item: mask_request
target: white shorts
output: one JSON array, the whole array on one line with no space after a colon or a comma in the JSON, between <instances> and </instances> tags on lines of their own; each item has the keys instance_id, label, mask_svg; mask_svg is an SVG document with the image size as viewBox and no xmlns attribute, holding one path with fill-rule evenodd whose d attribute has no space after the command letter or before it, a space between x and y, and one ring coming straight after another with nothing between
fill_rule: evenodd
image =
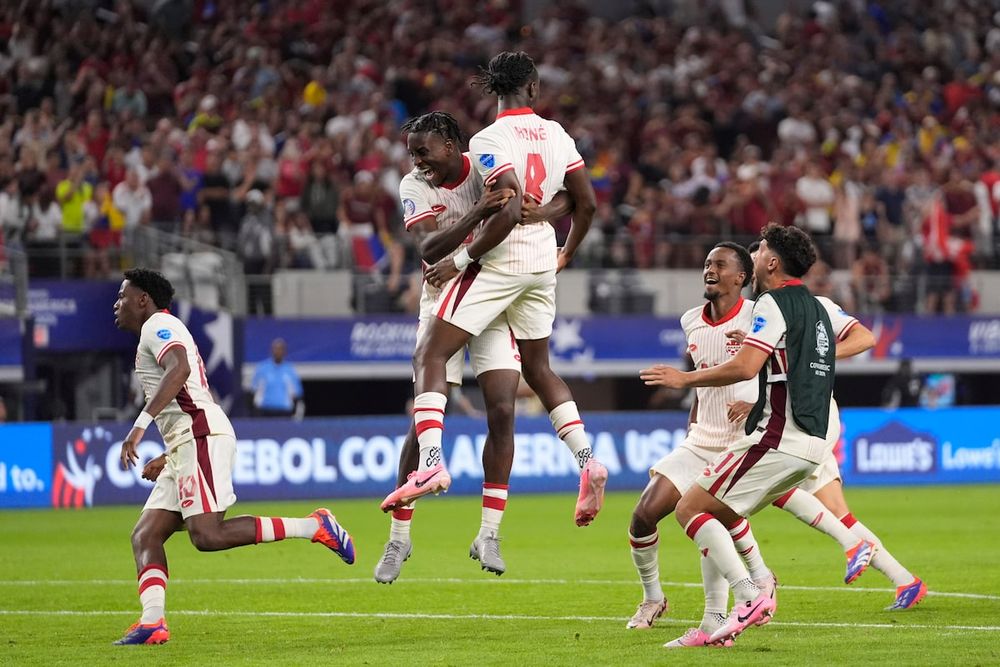
<instances>
[{"instance_id":1,"label":"white shorts","mask_svg":"<svg viewBox=\"0 0 1000 667\"><path fill-rule=\"evenodd\" d=\"M698 479L699 485L741 516L748 517L800 484L816 469L817 464L759 443L764 433L754 432L718 456Z\"/></svg>"},{"instance_id":2,"label":"white shorts","mask_svg":"<svg viewBox=\"0 0 1000 667\"><path fill-rule=\"evenodd\" d=\"M435 316L475 336L484 330L500 315L505 313L510 327L518 340L538 340L550 337L555 316L555 297L556 275L554 270L539 273L515 274L501 272L473 263L457 275L442 291L433 311Z\"/></svg>"},{"instance_id":3,"label":"white shorts","mask_svg":"<svg viewBox=\"0 0 1000 667\"><path fill-rule=\"evenodd\" d=\"M813 495L817 491L833 481L841 479L840 469L835 456L832 452L816 469L808 478L799 485L799 488Z\"/></svg>"},{"instance_id":4,"label":"white shorts","mask_svg":"<svg viewBox=\"0 0 1000 667\"><path fill-rule=\"evenodd\" d=\"M657 473L669 480L682 495L690 488L706 468L718 455L720 451L707 449L685 442L655 463L649 470L650 478Z\"/></svg>"},{"instance_id":5,"label":"white shorts","mask_svg":"<svg viewBox=\"0 0 1000 667\"><path fill-rule=\"evenodd\" d=\"M236 439L230 435L210 435L186 442L168 452L166 463L157 480L143 509L161 509L180 513L185 520L194 515L225 511L236 502L232 479L236 450Z\"/></svg>"},{"instance_id":6,"label":"white shorts","mask_svg":"<svg viewBox=\"0 0 1000 667\"><path fill-rule=\"evenodd\" d=\"M472 368L476 377L486 372L496 370L511 370L521 373L521 360L516 341L506 319L505 315L501 314L485 329L478 335L471 338L467 345ZM446 365L446 380L449 384L462 385L465 363L466 347L452 355ZM430 319L421 318L418 324L416 339L418 345L429 327Z\"/></svg>"}]
</instances>

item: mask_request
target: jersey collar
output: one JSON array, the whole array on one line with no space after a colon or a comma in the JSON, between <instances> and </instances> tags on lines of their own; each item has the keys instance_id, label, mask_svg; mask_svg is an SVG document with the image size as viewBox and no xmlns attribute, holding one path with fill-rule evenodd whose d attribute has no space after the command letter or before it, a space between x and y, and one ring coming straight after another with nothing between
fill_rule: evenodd
<instances>
[{"instance_id":1,"label":"jersey collar","mask_svg":"<svg viewBox=\"0 0 1000 667\"><path fill-rule=\"evenodd\" d=\"M783 282L780 287L796 286L800 286L804 285L803 281L797 278L793 278Z\"/></svg>"},{"instance_id":2,"label":"jersey collar","mask_svg":"<svg viewBox=\"0 0 1000 667\"><path fill-rule=\"evenodd\" d=\"M502 111L497 114L497 119L499 119L507 116L522 115L530 115L535 113L531 107L518 107L520 108L509 109Z\"/></svg>"},{"instance_id":3,"label":"jersey collar","mask_svg":"<svg viewBox=\"0 0 1000 667\"><path fill-rule=\"evenodd\" d=\"M469 175L471 168L471 163L467 155L463 153L462 157L463 161L462 173L454 182L448 183L442 183L440 187L451 190L457 187L463 183Z\"/></svg>"},{"instance_id":4,"label":"jersey collar","mask_svg":"<svg viewBox=\"0 0 1000 667\"><path fill-rule=\"evenodd\" d=\"M718 326L731 320L737 316L743 305L744 299L741 295L735 304L722 318L717 321L712 321L709 316L711 303L706 303L702 312L702 318L705 323L713 327Z\"/></svg>"}]
</instances>

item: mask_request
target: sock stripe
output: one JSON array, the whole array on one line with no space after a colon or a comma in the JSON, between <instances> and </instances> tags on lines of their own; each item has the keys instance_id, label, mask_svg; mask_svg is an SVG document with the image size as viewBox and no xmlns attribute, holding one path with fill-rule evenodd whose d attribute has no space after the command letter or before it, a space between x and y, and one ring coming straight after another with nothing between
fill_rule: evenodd
<instances>
[{"instance_id":1,"label":"sock stripe","mask_svg":"<svg viewBox=\"0 0 1000 667\"><path fill-rule=\"evenodd\" d=\"M483 488L486 489L503 490L505 491L509 489L509 484L500 484L487 482L483 482Z\"/></svg>"},{"instance_id":2,"label":"sock stripe","mask_svg":"<svg viewBox=\"0 0 1000 667\"><path fill-rule=\"evenodd\" d=\"M443 421L425 420L420 420L415 425L415 431L417 436L421 435L425 432L432 429L438 429L443 431Z\"/></svg>"},{"instance_id":3,"label":"sock stripe","mask_svg":"<svg viewBox=\"0 0 1000 667\"><path fill-rule=\"evenodd\" d=\"M161 564L150 564L145 567L141 570L137 576L137 579L141 580L145 574L151 570L155 570L162 573L164 579L168 577L168 571L166 566Z\"/></svg>"},{"instance_id":4,"label":"sock stripe","mask_svg":"<svg viewBox=\"0 0 1000 667\"><path fill-rule=\"evenodd\" d=\"M564 424L557 429L557 433L558 437L563 438L572 430L575 430L572 427L578 426L583 428L583 421L579 419Z\"/></svg>"},{"instance_id":5,"label":"sock stripe","mask_svg":"<svg viewBox=\"0 0 1000 667\"><path fill-rule=\"evenodd\" d=\"M162 578L153 576L141 581L138 587L138 592L140 595L147 589L153 586L159 586L165 588L166 584L165 580Z\"/></svg>"},{"instance_id":6,"label":"sock stripe","mask_svg":"<svg viewBox=\"0 0 1000 667\"><path fill-rule=\"evenodd\" d=\"M505 510L506 502L506 498L501 498L483 495L482 506L484 508L502 511Z\"/></svg>"},{"instance_id":7,"label":"sock stripe","mask_svg":"<svg viewBox=\"0 0 1000 667\"><path fill-rule=\"evenodd\" d=\"M410 521L414 510L411 508L404 508L400 509L396 509L392 511L392 518L399 521Z\"/></svg>"},{"instance_id":8,"label":"sock stripe","mask_svg":"<svg viewBox=\"0 0 1000 667\"><path fill-rule=\"evenodd\" d=\"M482 494L484 497L488 497L504 499L508 498L508 491L505 489L490 489L484 488Z\"/></svg>"},{"instance_id":9,"label":"sock stripe","mask_svg":"<svg viewBox=\"0 0 1000 667\"><path fill-rule=\"evenodd\" d=\"M285 539L285 529L284 524L280 518L271 518L272 528L274 536L274 541L279 541Z\"/></svg>"},{"instance_id":10,"label":"sock stripe","mask_svg":"<svg viewBox=\"0 0 1000 667\"><path fill-rule=\"evenodd\" d=\"M648 548L657 545L658 541L658 533L655 533L651 536L635 539L630 535L629 542L632 549L639 549ZM650 541L637 541L640 540L648 540L652 538Z\"/></svg>"},{"instance_id":11,"label":"sock stripe","mask_svg":"<svg viewBox=\"0 0 1000 667\"><path fill-rule=\"evenodd\" d=\"M255 521L255 544L258 544L262 542L262 523L260 517L254 517Z\"/></svg>"},{"instance_id":12,"label":"sock stripe","mask_svg":"<svg viewBox=\"0 0 1000 667\"><path fill-rule=\"evenodd\" d=\"M839 519L843 525L849 529L853 527L857 522L852 513L849 512Z\"/></svg>"},{"instance_id":13,"label":"sock stripe","mask_svg":"<svg viewBox=\"0 0 1000 667\"><path fill-rule=\"evenodd\" d=\"M415 407L413 410L415 416L419 412L433 412L442 414L445 414L445 411L446 410L432 407Z\"/></svg>"},{"instance_id":14,"label":"sock stripe","mask_svg":"<svg viewBox=\"0 0 1000 667\"><path fill-rule=\"evenodd\" d=\"M734 541L742 539L750 530L750 526L749 522L742 518L741 522L737 522L734 527L730 529L730 533Z\"/></svg>"},{"instance_id":15,"label":"sock stripe","mask_svg":"<svg viewBox=\"0 0 1000 667\"><path fill-rule=\"evenodd\" d=\"M791 498L797 489L793 489L773 502L774 507L782 508Z\"/></svg>"},{"instance_id":16,"label":"sock stripe","mask_svg":"<svg viewBox=\"0 0 1000 667\"><path fill-rule=\"evenodd\" d=\"M715 517L708 513L701 513L692 518L685 527L685 532L689 538L693 539L701 527Z\"/></svg>"},{"instance_id":17,"label":"sock stripe","mask_svg":"<svg viewBox=\"0 0 1000 667\"><path fill-rule=\"evenodd\" d=\"M809 525L815 529L822 520L824 516L824 512L820 512Z\"/></svg>"}]
</instances>

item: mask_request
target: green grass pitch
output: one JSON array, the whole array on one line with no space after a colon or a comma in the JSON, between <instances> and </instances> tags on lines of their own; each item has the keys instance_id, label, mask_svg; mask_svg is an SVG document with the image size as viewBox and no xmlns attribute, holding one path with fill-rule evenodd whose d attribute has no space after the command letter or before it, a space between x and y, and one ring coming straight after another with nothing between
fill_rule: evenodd
<instances>
[{"instance_id":1,"label":"green grass pitch","mask_svg":"<svg viewBox=\"0 0 1000 667\"><path fill-rule=\"evenodd\" d=\"M166 598L172 641L160 647L111 647L137 615L138 603L128 535L139 508L124 507L77 511L17 511L0 513L0 665L170 664L175 665L632 665L712 663L786 665L839 664L998 664L1000 655L1000 487L960 486L931 488L849 489L848 499L856 516L876 531L897 558L926 581L932 593L914 610L896 614L882 611L894 598L888 581L872 568L852 587L842 585L844 558L836 543L773 507L752 522L766 560L780 578L778 615L770 625L748 630L732 649L667 650L660 648L700 618L702 601L697 552L671 516L661 524L661 576L672 610L650 631L625 631L625 623L642 596L629 556L626 529L636 492L612 492L594 526L581 529L572 524L574 498L564 495L519 495L513 488L503 526L502 550L509 570L500 578L480 570L467 551L479 525L480 499L440 497L418 501L413 524L414 553L393 586L375 584L371 576L389 529L376 500L324 501L352 533L358 546L358 562L350 568L323 548L300 539L209 554L197 553L182 533L168 543L170 579ZM238 503L233 514L302 515L314 509L315 502Z\"/></svg>"}]
</instances>

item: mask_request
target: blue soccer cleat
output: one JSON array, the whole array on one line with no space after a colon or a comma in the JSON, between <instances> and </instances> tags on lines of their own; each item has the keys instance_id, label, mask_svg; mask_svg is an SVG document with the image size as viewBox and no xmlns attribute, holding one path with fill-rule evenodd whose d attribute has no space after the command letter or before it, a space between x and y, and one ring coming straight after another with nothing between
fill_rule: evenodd
<instances>
[{"instance_id":1,"label":"blue soccer cleat","mask_svg":"<svg viewBox=\"0 0 1000 667\"><path fill-rule=\"evenodd\" d=\"M351 535L336 520L335 516L326 508L319 508L309 515L319 523L319 527L313 537L311 542L319 542L334 552L348 565L355 563L355 549Z\"/></svg>"},{"instance_id":2,"label":"blue soccer cleat","mask_svg":"<svg viewBox=\"0 0 1000 667\"><path fill-rule=\"evenodd\" d=\"M912 608L922 600L927 594L927 588L925 583L917 577L914 581L906 585L897 587L896 598L893 604L886 608L886 610L904 610Z\"/></svg>"},{"instance_id":3,"label":"blue soccer cleat","mask_svg":"<svg viewBox=\"0 0 1000 667\"><path fill-rule=\"evenodd\" d=\"M128 629L124 637L112 644L116 645L156 645L166 643L170 637L169 630L163 617L156 622L149 624L144 624L137 622Z\"/></svg>"},{"instance_id":4,"label":"blue soccer cleat","mask_svg":"<svg viewBox=\"0 0 1000 667\"><path fill-rule=\"evenodd\" d=\"M862 540L851 549L846 552L847 564L845 576L844 580L845 584L851 584L861 576L869 566L876 552L877 546L871 541Z\"/></svg>"}]
</instances>

